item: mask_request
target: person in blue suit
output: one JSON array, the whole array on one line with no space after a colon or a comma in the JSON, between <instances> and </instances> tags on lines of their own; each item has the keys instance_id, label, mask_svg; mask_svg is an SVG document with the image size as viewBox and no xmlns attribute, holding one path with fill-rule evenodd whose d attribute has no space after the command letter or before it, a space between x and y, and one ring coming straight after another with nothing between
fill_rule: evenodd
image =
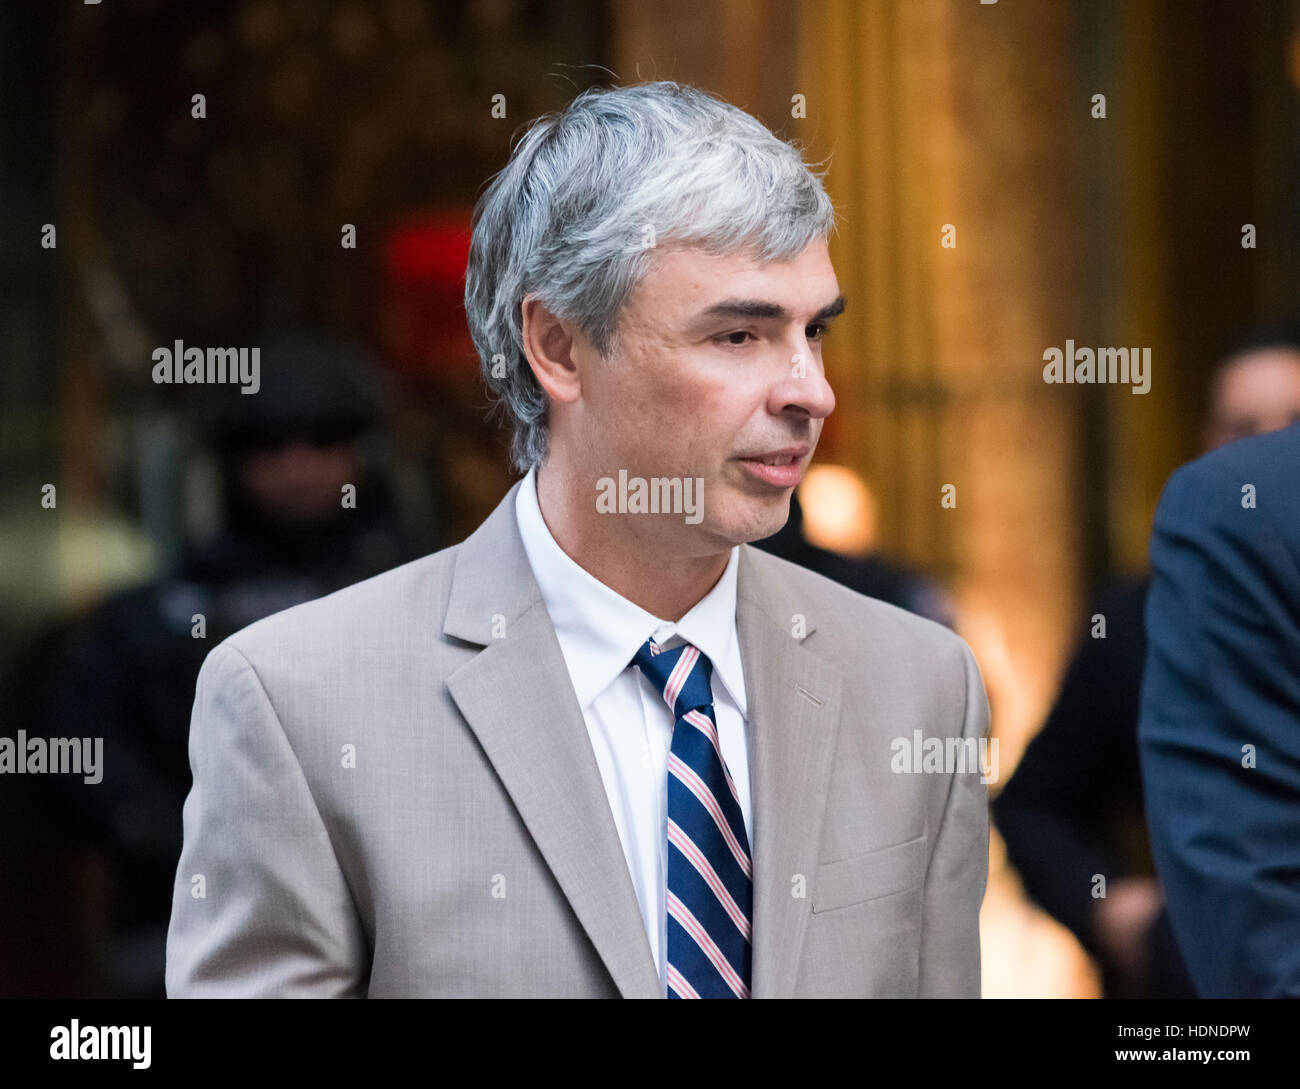
<instances>
[{"instance_id":1,"label":"person in blue suit","mask_svg":"<svg viewBox=\"0 0 1300 1089\"><path fill-rule=\"evenodd\" d=\"M1229 443L1180 468L1167 483L1158 506L1150 549L1153 572L1146 610L1147 650L1139 725L1140 760L1153 853L1175 936L1198 994L1203 997L1300 997L1300 422L1282 430Z\"/></svg>"}]
</instances>

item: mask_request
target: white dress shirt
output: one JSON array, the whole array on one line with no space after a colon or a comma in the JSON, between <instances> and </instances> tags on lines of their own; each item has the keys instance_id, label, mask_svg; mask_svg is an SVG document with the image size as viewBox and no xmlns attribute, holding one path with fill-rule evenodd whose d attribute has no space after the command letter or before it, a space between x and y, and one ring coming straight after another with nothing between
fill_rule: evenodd
<instances>
[{"instance_id":1,"label":"white dress shirt","mask_svg":"<svg viewBox=\"0 0 1300 1089\"><path fill-rule=\"evenodd\" d=\"M631 662L647 637L669 648L688 641L711 659L714 708L723 756L736 788L751 849L754 841L746 731L746 698L736 619L738 547L733 547L724 573L709 592L677 623L661 620L615 592L586 571L559 547L542 517L536 491L535 470L530 470L517 492L516 513L524 547L558 640L586 726L624 852L662 985L666 985L667 764L675 719L662 696Z\"/></svg>"}]
</instances>

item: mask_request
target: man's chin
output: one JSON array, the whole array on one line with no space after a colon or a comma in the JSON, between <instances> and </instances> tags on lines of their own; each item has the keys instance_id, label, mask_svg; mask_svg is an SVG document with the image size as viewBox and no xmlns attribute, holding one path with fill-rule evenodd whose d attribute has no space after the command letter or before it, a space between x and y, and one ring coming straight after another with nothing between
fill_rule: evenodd
<instances>
[{"instance_id":1,"label":"man's chin","mask_svg":"<svg viewBox=\"0 0 1300 1089\"><path fill-rule=\"evenodd\" d=\"M733 544L748 543L764 539L778 532L788 521L792 488L760 496L744 492L732 491L723 510L716 513L720 516L715 523L715 531Z\"/></svg>"}]
</instances>

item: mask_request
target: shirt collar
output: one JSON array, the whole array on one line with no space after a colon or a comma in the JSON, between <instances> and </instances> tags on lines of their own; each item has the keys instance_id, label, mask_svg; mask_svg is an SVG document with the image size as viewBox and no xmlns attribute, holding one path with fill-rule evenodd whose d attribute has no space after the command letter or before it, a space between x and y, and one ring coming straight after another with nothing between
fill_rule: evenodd
<instances>
[{"instance_id":1,"label":"shirt collar","mask_svg":"<svg viewBox=\"0 0 1300 1089\"><path fill-rule=\"evenodd\" d=\"M645 640L650 637L669 648L684 640L697 647L713 663L715 681L721 681L742 713L747 713L735 617L739 548L734 546L719 582L676 624L654 616L605 585L575 562L555 541L541 514L536 491L535 467L524 477L516 497L516 516L525 551L565 658L573 686L583 712L627 668Z\"/></svg>"}]
</instances>

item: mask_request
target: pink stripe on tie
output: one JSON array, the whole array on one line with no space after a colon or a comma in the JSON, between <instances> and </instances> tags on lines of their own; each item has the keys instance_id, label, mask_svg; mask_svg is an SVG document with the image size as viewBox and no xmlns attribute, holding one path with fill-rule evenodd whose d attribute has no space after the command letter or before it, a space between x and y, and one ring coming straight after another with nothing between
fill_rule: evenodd
<instances>
[{"instance_id":1,"label":"pink stripe on tie","mask_svg":"<svg viewBox=\"0 0 1300 1089\"><path fill-rule=\"evenodd\" d=\"M668 891L668 910L671 915L687 932L718 971L724 981L738 998L750 998L749 989L703 927L675 893Z\"/></svg>"},{"instance_id":2,"label":"pink stripe on tie","mask_svg":"<svg viewBox=\"0 0 1300 1089\"><path fill-rule=\"evenodd\" d=\"M697 710L690 710L682 718L692 724L709 738L717 755L733 797L739 806L740 801L737 789L721 752L720 741L714 722L707 716Z\"/></svg>"},{"instance_id":3,"label":"pink stripe on tie","mask_svg":"<svg viewBox=\"0 0 1300 1089\"><path fill-rule=\"evenodd\" d=\"M669 985L682 999L699 999L700 995L671 963L667 965L667 977Z\"/></svg>"},{"instance_id":4,"label":"pink stripe on tie","mask_svg":"<svg viewBox=\"0 0 1300 1089\"><path fill-rule=\"evenodd\" d=\"M751 930L750 923L708 861L693 840L673 821L668 821L668 841L679 849L714 893L723 908L746 940L751 940Z\"/></svg>"},{"instance_id":5,"label":"pink stripe on tie","mask_svg":"<svg viewBox=\"0 0 1300 1089\"><path fill-rule=\"evenodd\" d=\"M745 874L752 878L751 863L747 853L737 841L726 818L713 794L695 772L676 754L669 752L668 770L696 797L713 819L733 855Z\"/></svg>"},{"instance_id":6,"label":"pink stripe on tie","mask_svg":"<svg viewBox=\"0 0 1300 1089\"><path fill-rule=\"evenodd\" d=\"M685 682L699 657L699 651L693 646L688 644L684 649L665 685L664 696L670 710L676 715L675 708L676 701Z\"/></svg>"}]
</instances>

